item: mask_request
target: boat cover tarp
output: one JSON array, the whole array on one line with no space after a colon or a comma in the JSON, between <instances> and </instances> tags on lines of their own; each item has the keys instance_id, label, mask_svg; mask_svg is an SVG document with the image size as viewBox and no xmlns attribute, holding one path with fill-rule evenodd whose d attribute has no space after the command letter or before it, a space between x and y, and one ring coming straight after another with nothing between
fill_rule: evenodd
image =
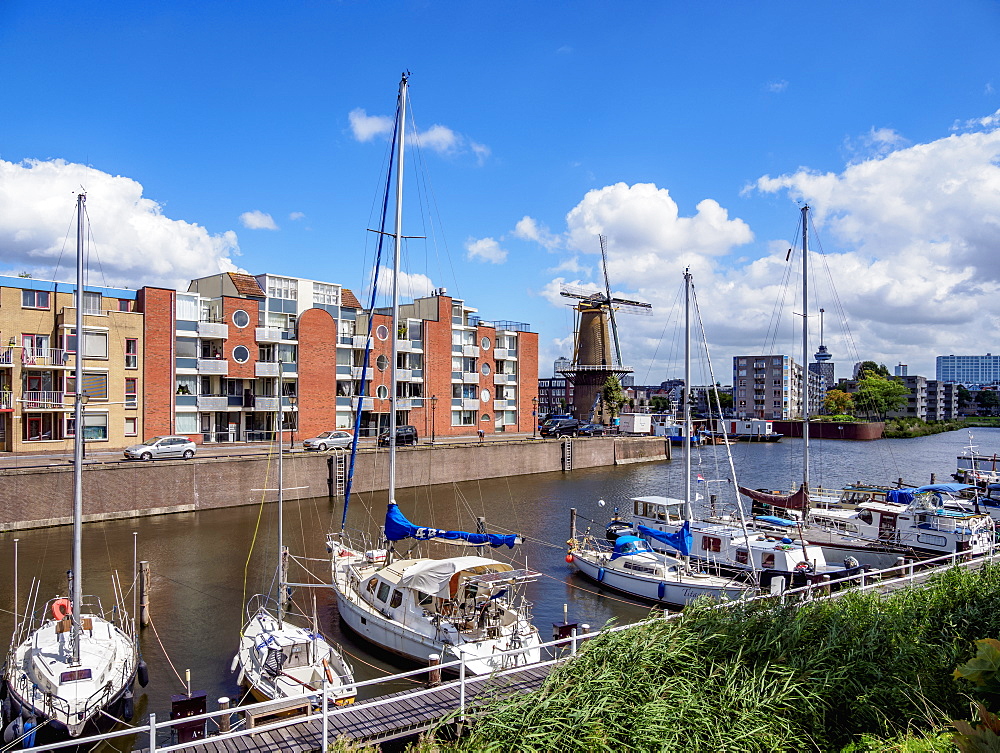
<instances>
[{"instance_id":1,"label":"boat cover tarp","mask_svg":"<svg viewBox=\"0 0 1000 753\"><path fill-rule=\"evenodd\" d=\"M810 508L810 500L808 490L804 484L800 486L799 490L790 495L782 495L769 493L738 486L739 492L744 495L756 501L787 509L795 509L804 510Z\"/></svg>"},{"instance_id":2,"label":"boat cover tarp","mask_svg":"<svg viewBox=\"0 0 1000 753\"><path fill-rule=\"evenodd\" d=\"M693 542L693 535L691 534L689 521L685 520L680 528L677 532L672 534L661 531L642 525L636 526L641 535L649 537L666 544L676 550L682 555L688 555L691 550ZM619 541L628 537L619 537Z\"/></svg>"},{"instance_id":3,"label":"boat cover tarp","mask_svg":"<svg viewBox=\"0 0 1000 753\"><path fill-rule=\"evenodd\" d=\"M478 556L464 556L443 559L426 560L413 564L404 570L399 580L400 586L415 589L425 593L447 599L452 595L450 591L450 583L453 576L460 572L482 568L492 572L504 572L513 570L509 565Z\"/></svg>"},{"instance_id":4,"label":"boat cover tarp","mask_svg":"<svg viewBox=\"0 0 1000 753\"><path fill-rule=\"evenodd\" d=\"M775 516L755 516L754 521L760 521L783 527L793 527L799 524L795 521Z\"/></svg>"},{"instance_id":5,"label":"boat cover tarp","mask_svg":"<svg viewBox=\"0 0 1000 753\"><path fill-rule=\"evenodd\" d=\"M942 483L940 484L932 484L910 489L895 489L887 491L887 501L898 504L904 505L908 505L913 502L917 494L932 492L943 492L949 494L956 495L966 489L975 488L971 485L958 483Z\"/></svg>"},{"instance_id":6,"label":"boat cover tarp","mask_svg":"<svg viewBox=\"0 0 1000 753\"><path fill-rule=\"evenodd\" d=\"M396 504L390 504L387 510L385 522L385 534L387 539L391 541L398 541L409 538L420 540L442 539L446 542L464 543L477 546L488 545L494 548L505 546L512 548L521 542L520 536L515 534L503 535L457 531L450 531L428 527L415 526L402 513Z\"/></svg>"},{"instance_id":7,"label":"boat cover tarp","mask_svg":"<svg viewBox=\"0 0 1000 753\"><path fill-rule=\"evenodd\" d=\"M614 560L624 555L646 553L652 551L646 541L639 537L631 535L619 536L615 542L611 560Z\"/></svg>"}]
</instances>

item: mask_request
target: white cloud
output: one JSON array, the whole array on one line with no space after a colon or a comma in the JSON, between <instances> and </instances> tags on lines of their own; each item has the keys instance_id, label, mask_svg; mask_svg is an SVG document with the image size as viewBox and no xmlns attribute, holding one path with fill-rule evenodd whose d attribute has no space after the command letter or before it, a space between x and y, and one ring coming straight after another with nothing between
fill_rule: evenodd
<instances>
[{"instance_id":1,"label":"white cloud","mask_svg":"<svg viewBox=\"0 0 1000 753\"><path fill-rule=\"evenodd\" d=\"M428 276L418 273L408 273L400 270L398 281L399 297L411 299L430 295L435 286ZM378 293L385 299L391 296L392 274L392 268L381 266L379 270Z\"/></svg>"},{"instance_id":2,"label":"white cloud","mask_svg":"<svg viewBox=\"0 0 1000 753\"><path fill-rule=\"evenodd\" d=\"M302 212L295 211L289 214L289 219L292 221L297 221L305 219L306 215Z\"/></svg>"},{"instance_id":3,"label":"white cloud","mask_svg":"<svg viewBox=\"0 0 1000 753\"><path fill-rule=\"evenodd\" d=\"M480 239L468 238L465 244L468 259L496 264L500 264L505 262L509 253L500 246L498 242L490 237Z\"/></svg>"},{"instance_id":4,"label":"white cloud","mask_svg":"<svg viewBox=\"0 0 1000 753\"><path fill-rule=\"evenodd\" d=\"M387 135L392 132L393 122L391 118L384 116L368 116L363 108L356 108L348 114L350 126L355 139L362 142L369 141L379 136Z\"/></svg>"},{"instance_id":5,"label":"white cloud","mask_svg":"<svg viewBox=\"0 0 1000 753\"><path fill-rule=\"evenodd\" d=\"M162 205L143 196L143 186L130 178L114 176L89 167L60 160L12 162L0 160L0 267L13 274L25 270L40 278L71 279L75 239L66 237L75 209L75 195L82 185L88 193L87 205L97 257L90 272L93 283L134 288L144 285L186 289L189 279L240 269L231 260L240 253L236 233L229 231L212 235L202 226L164 216ZM100 281L92 275L102 273Z\"/></svg>"},{"instance_id":6,"label":"white cloud","mask_svg":"<svg viewBox=\"0 0 1000 753\"><path fill-rule=\"evenodd\" d=\"M766 90L772 93L780 93L785 91L788 87L788 81L784 80L774 80L768 82L765 86Z\"/></svg>"},{"instance_id":7,"label":"white cloud","mask_svg":"<svg viewBox=\"0 0 1000 753\"><path fill-rule=\"evenodd\" d=\"M249 229L256 229L277 230L279 229L270 214L257 210L241 213L239 218L242 225Z\"/></svg>"},{"instance_id":8,"label":"white cloud","mask_svg":"<svg viewBox=\"0 0 1000 753\"><path fill-rule=\"evenodd\" d=\"M557 236L551 233L547 227L528 216L524 216L516 225L513 234L517 238L536 242L550 250L557 248L561 245L562 240Z\"/></svg>"}]
</instances>

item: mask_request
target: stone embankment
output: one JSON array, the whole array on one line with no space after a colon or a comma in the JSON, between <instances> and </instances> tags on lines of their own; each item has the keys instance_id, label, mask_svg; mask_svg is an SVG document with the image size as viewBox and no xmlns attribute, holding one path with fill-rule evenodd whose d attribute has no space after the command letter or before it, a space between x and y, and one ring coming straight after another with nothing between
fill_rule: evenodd
<instances>
[{"instance_id":1,"label":"stone embankment","mask_svg":"<svg viewBox=\"0 0 1000 753\"><path fill-rule=\"evenodd\" d=\"M256 504L264 497L276 499L277 459L274 455L247 455L146 462L126 461L87 463L83 469L85 521L106 520ZM531 440L466 444L422 445L398 450L397 485L402 488L555 471L561 471L669 459L670 443L661 438L631 438L605 437L570 440ZM72 467L66 465L0 469L0 531L70 524L72 520ZM296 452L284 455L285 498L289 500L335 495L342 488L349 459L345 454ZM387 489L387 451L364 450L357 454L353 488L360 493Z\"/></svg>"}]
</instances>

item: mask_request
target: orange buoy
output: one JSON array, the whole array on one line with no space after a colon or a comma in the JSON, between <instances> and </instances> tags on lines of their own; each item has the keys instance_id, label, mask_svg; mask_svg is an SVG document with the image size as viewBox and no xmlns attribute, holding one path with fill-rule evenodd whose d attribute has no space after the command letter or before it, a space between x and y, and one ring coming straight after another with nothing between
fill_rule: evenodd
<instances>
[{"instance_id":1,"label":"orange buoy","mask_svg":"<svg viewBox=\"0 0 1000 753\"><path fill-rule=\"evenodd\" d=\"M567 563L571 563L574 561L574 557L571 553L566 555L565 560Z\"/></svg>"},{"instance_id":2,"label":"orange buoy","mask_svg":"<svg viewBox=\"0 0 1000 753\"><path fill-rule=\"evenodd\" d=\"M72 614L72 604L69 598L60 598L53 601L51 607L53 618L58 621L62 621Z\"/></svg>"}]
</instances>

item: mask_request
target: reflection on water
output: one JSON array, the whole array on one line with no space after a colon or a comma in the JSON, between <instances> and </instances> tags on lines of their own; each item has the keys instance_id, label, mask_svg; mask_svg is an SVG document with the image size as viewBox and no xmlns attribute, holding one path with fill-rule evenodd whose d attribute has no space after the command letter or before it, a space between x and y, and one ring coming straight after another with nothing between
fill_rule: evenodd
<instances>
[{"instance_id":1,"label":"reflection on water","mask_svg":"<svg viewBox=\"0 0 1000 753\"><path fill-rule=\"evenodd\" d=\"M140 559L150 561L152 626L142 631L142 650L151 674L146 708L162 718L169 709L170 695L184 690L166 658L167 654L180 676L190 668L193 689L208 691L211 709L219 696L239 697L231 669L247 597L272 587L277 556L275 506L245 507L91 524L84 527L84 592L99 594L107 606L111 603L110 570L117 567L123 581L131 581L134 531ZM633 496L655 494L683 495L683 462L673 461L505 478L400 491L397 496L402 510L416 525L474 529L476 516L486 516L490 530L522 532L527 542L515 552L505 550L488 555L540 571L543 577L527 587L535 622L544 638L550 636L552 623L561 622L566 603L570 620L598 627L610 620L629 622L644 618L650 607L624 599L574 575L565 560L569 507L579 508L581 528L593 521L601 531L613 507ZM821 440L811 442L811 484L832 487L855 481L886 484L900 477L911 483L928 483L931 473L946 482L968 438L964 431L922 438L861 443ZM68 527L0 534L0 635L9 636L12 629L13 575L13 538L19 538L20 596L23 602L31 577L42 578L39 602L66 591L65 573L70 565L72 530ZM323 497L286 503L285 542L316 577L329 579L325 534L340 523L341 507ZM789 488L801 481L802 441L786 439L776 444L738 444L731 448L740 483L749 487ZM294 598L308 612L314 593L322 629L351 655L359 681L397 671L400 665L340 630L334 598L328 589L298 589ZM694 494L718 496L720 503L733 500L726 453L724 447L708 447L693 456ZM376 536L385 508L385 496L366 494L352 500L348 527ZM975 430L982 453L1000 450L1000 428ZM300 582L315 580L299 566L293 564L289 580ZM446 557L460 550L438 543L431 551ZM406 682L369 693L384 693L413 686ZM299 485L287 478L289 488Z\"/></svg>"}]
</instances>

